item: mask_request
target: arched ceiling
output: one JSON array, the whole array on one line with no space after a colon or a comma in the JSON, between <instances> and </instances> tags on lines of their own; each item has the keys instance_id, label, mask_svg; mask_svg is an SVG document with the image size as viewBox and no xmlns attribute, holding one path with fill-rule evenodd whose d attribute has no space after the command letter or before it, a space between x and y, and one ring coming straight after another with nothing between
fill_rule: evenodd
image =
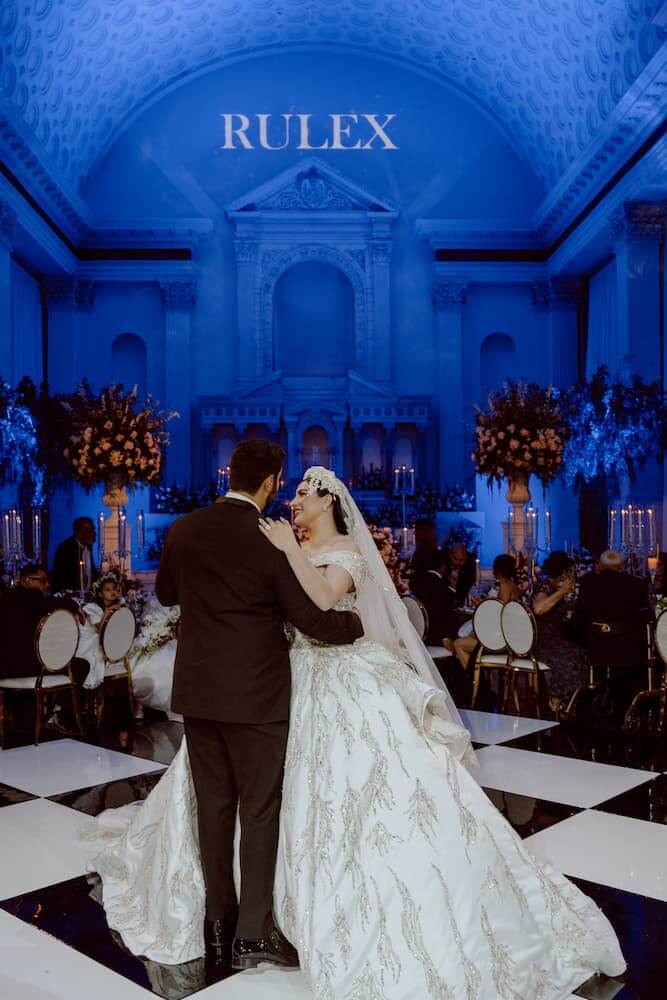
<instances>
[{"instance_id":1,"label":"arched ceiling","mask_svg":"<svg viewBox=\"0 0 667 1000\"><path fill-rule=\"evenodd\" d=\"M0 0L0 92L9 114L31 133L69 182L77 187L125 120L168 86L222 59L292 46L336 44L400 58L433 72L469 92L505 125L549 191L587 146L664 41L665 33L652 21L664 0Z\"/></svg>"}]
</instances>

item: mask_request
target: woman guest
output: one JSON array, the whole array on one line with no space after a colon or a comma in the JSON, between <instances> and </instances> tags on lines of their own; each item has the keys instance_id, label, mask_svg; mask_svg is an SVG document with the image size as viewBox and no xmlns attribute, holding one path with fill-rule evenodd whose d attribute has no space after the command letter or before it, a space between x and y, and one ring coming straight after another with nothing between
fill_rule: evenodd
<instances>
[{"instance_id":1,"label":"woman guest","mask_svg":"<svg viewBox=\"0 0 667 1000\"><path fill-rule=\"evenodd\" d=\"M520 600L520 593L516 577L516 560L508 554L501 554L495 558L493 565L493 572L497 589L497 599L505 604L513 600ZM467 670L471 656L477 645L477 638L472 634L463 638L457 638L454 643L454 649L457 657L463 668Z\"/></svg>"},{"instance_id":2,"label":"woman guest","mask_svg":"<svg viewBox=\"0 0 667 1000\"><path fill-rule=\"evenodd\" d=\"M117 572L111 571L104 574L92 584L92 600L83 607L85 620L80 629L80 640L77 655L87 660L90 665L90 669L83 686L88 689L97 688L104 680L105 663L100 641L100 633L109 615L124 603L121 592L121 582Z\"/></svg>"},{"instance_id":3,"label":"woman guest","mask_svg":"<svg viewBox=\"0 0 667 1000\"><path fill-rule=\"evenodd\" d=\"M537 654L539 659L549 665L550 702L552 709L556 709L563 698L570 697L585 677L585 651L567 635L566 625L572 609L567 599L576 589L576 576L572 559L563 551L558 550L551 553L542 566L542 581L533 598L533 609L538 621L538 639Z\"/></svg>"}]
</instances>

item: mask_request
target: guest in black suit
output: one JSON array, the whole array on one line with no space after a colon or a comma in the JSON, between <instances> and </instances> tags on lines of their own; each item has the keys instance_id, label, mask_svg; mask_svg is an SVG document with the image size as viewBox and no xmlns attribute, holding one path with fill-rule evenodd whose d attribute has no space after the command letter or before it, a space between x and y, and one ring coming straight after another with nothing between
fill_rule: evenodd
<instances>
[{"instance_id":1,"label":"guest in black suit","mask_svg":"<svg viewBox=\"0 0 667 1000\"><path fill-rule=\"evenodd\" d=\"M475 557L467 551L466 546L461 542L456 542L446 552L445 572L448 583L455 595L457 606L462 607L467 604L469 592L476 581L476 566Z\"/></svg>"},{"instance_id":2,"label":"guest in black suit","mask_svg":"<svg viewBox=\"0 0 667 1000\"><path fill-rule=\"evenodd\" d=\"M174 675L172 710L182 714L197 799L200 844L207 897L205 935L210 980L223 978L231 969L268 961L284 965L298 964L297 954L276 928L271 913L290 695L290 664L284 623L288 622L307 635L327 644L350 644L363 634L359 618L352 613L320 612L303 591L284 556L259 532L258 516L276 497L285 453L273 443L252 440L239 444L231 459L230 478L232 489L224 500L179 519L170 529L157 578L157 596L164 605L180 604L181 619ZM235 822L239 806L241 827L241 892L237 910L232 864Z\"/></svg>"},{"instance_id":3,"label":"guest in black suit","mask_svg":"<svg viewBox=\"0 0 667 1000\"><path fill-rule=\"evenodd\" d=\"M51 611L60 608L71 611L81 620L79 608L74 602L64 598L48 597L49 582L46 569L42 565L28 564L21 569L18 586L4 593L0 601L0 633L3 637L0 670L0 677L29 677L38 675L42 670L35 649L35 640L37 628L42 618ZM87 661L75 661L74 675L80 675L81 684L88 671Z\"/></svg>"},{"instance_id":4,"label":"guest in black suit","mask_svg":"<svg viewBox=\"0 0 667 1000\"><path fill-rule=\"evenodd\" d=\"M73 524L73 535L60 544L55 553L52 577L53 590L55 593L89 591L98 574L92 551L96 538L96 532L93 520L89 517L77 517Z\"/></svg>"},{"instance_id":5,"label":"guest in black suit","mask_svg":"<svg viewBox=\"0 0 667 1000\"><path fill-rule=\"evenodd\" d=\"M438 549L435 525L433 519L420 519L415 522L415 550L412 557L410 567L410 585L413 593L417 596L417 590L423 577L433 568L434 560L437 556Z\"/></svg>"},{"instance_id":6,"label":"guest in black suit","mask_svg":"<svg viewBox=\"0 0 667 1000\"><path fill-rule=\"evenodd\" d=\"M443 646L451 652L453 648L453 642L460 624L460 617L455 614L455 596L446 579L446 554L437 548L431 555L431 568L417 576L413 588L413 593L426 609L429 626L425 641L428 646Z\"/></svg>"}]
</instances>

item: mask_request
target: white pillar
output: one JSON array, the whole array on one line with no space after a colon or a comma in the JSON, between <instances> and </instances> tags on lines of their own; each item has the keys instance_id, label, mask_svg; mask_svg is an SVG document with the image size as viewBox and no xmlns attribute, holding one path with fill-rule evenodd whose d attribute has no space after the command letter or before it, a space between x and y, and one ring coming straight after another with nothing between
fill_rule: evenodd
<instances>
[{"instance_id":1,"label":"white pillar","mask_svg":"<svg viewBox=\"0 0 667 1000\"><path fill-rule=\"evenodd\" d=\"M192 482L191 393L191 316L195 301L196 287L193 281L175 281L165 283L160 286L165 319L165 362L166 408L178 412L179 418L169 423L170 442L167 454L166 469L167 481L186 483Z\"/></svg>"},{"instance_id":2,"label":"white pillar","mask_svg":"<svg viewBox=\"0 0 667 1000\"><path fill-rule=\"evenodd\" d=\"M390 382L392 375L391 326L391 289L390 270L392 243L388 240L373 240L371 244L373 273L373 337L368 360L370 377L381 382Z\"/></svg>"},{"instance_id":3,"label":"white pillar","mask_svg":"<svg viewBox=\"0 0 667 1000\"><path fill-rule=\"evenodd\" d=\"M258 245L256 241L251 239L236 239L234 243L237 271L237 324L239 343L239 380L243 383L249 383L261 377L265 370L265 348L257 328L257 308L256 295L257 269L256 262Z\"/></svg>"},{"instance_id":4,"label":"white pillar","mask_svg":"<svg viewBox=\"0 0 667 1000\"><path fill-rule=\"evenodd\" d=\"M544 357L545 366L540 380L545 383L550 383L562 389L570 389L578 381L579 335L579 312L581 300L582 285L578 279L567 277L556 277L548 281L533 284L533 299L536 310L547 312L547 342Z\"/></svg>"},{"instance_id":5,"label":"white pillar","mask_svg":"<svg viewBox=\"0 0 667 1000\"><path fill-rule=\"evenodd\" d=\"M42 286L42 296L48 311L47 378L51 389L57 392L73 392L84 377L89 377L90 372L84 370L82 348L82 342L87 334L88 316L93 304L93 282L81 281L70 277L46 278Z\"/></svg>"},{"instance_id":6,"label":"white pillar","mask_svg":"<svg viewBox=\"0 0 667 1000\"><path fill-rule=\"evenodd\" d=\"M466 299L467 282L438 280L433 287L433 302L436 318L436 391L439 416L439 482L441 488L457 483L463 486L466 478L466 456L472 446L466 447L463 405L463 311Z\"/></svg>"}]
</instances>

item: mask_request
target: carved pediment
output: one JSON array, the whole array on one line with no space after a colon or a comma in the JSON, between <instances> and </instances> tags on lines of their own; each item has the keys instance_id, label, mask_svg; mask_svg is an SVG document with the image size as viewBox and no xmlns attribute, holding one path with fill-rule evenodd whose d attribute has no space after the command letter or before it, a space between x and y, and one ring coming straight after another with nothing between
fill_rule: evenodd
<instances>
[{"instance_id":1,"label":"carved pediment","mask_svg":"<svg viewBox=\"0 0 667 1000\"><path fill-rule=\"evenodd\" d=\"M362 212L395 215L395 207L377 197L315 157L310 157L300 161L268 182L249 192L228 206L227 210L230 214L272 211L305 212L326 211Z\"/></svg>"}]
</instances>

